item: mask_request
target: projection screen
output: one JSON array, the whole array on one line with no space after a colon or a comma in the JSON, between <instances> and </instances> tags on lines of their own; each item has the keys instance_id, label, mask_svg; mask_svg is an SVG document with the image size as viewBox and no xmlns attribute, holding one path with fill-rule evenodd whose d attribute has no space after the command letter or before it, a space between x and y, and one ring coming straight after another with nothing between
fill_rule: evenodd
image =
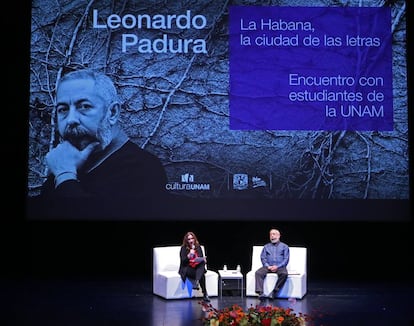
<instances>
[{"instance_id":1,"label":"projection screen","mask_svg":"<svg viewBox=\"0 0 414 326\"><path fill-rule=\"evenodd\" d=\"M223 220L341 220L406 220L410 219L409 144L409 118L407 78L406 1L146 1L65 1L33 0L31 14L27 219L164 220L178 219ZM121 100L120 123L131 141L160 160L168 179L163 186L167 196L160 198L137 198L133 192L121 198L110 196L79 198L66 197L50 200L39 197L42 186L50 172L46 163L47 153L58 144L55 91L58 82L66 72L85 68L103 72L113 80ZM136 192L145 190L137 183Z\"/></svg>"}]
</instances>

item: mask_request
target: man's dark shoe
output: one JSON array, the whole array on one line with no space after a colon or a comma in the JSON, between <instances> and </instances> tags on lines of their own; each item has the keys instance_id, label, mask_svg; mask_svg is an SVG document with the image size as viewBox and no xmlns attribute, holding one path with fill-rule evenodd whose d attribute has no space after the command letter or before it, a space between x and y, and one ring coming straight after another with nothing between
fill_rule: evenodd
<instances>
[{"instance_id":1,"label":"man's dark shoe","mask_svg":"<svg viewBox=\"0 0 414 326\"><path fill-rule=\"evenodd\" d=\"M277 299L277 296L279 291L276 289L274 290L270 293L269 297L273 300Z\"/></svg>"},{"instance_id":2,"label":"man's dark shoe","mask_svg":"<svg viewBox=\"0 0 414 326\"><path fill-rule=\"evenodd\" d=\"M203 297L203 301L206 302L210 302L210 300L208 296L209 295L204 295Z\"/></svg>"},{"instance_id":3,"label":"man's dark shoe","mask_svg":"<svg viewBox=\"0 0 414 326\"><path fill-rule=\"evenodd\" d=\"M258 298L259 298L260 301L263 301L267 299L268 297L262 293L263 294L260 294Z\"/></svg>"}]
</instances>

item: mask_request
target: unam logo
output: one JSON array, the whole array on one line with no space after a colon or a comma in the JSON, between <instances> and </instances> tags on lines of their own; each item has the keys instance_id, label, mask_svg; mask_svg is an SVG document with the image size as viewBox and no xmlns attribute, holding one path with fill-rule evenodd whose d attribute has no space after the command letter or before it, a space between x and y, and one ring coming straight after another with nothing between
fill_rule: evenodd
<instances>
[{"instance_id":1,"label":"unam logo","mask_svg":"<svg viewBox=\"0 0 414 326\"><path fill-rule=\"evenodd\" d=\"M182 174L181 177L181 182L188 183L190 182L194 182L194 175L187 173L186 174Z\"/></svg>"},{"instance_id":2,"label":"unam logo","mask_svg":"<svg viewBox=\"0 0 414 326\"><path fill-rule=\"evenodd\" d=\"M244 190L248 188L248 175L246 174L240 173L238 174L234 174L233 177L233 189L238 190Z\"/></svg>"}]
</instances>

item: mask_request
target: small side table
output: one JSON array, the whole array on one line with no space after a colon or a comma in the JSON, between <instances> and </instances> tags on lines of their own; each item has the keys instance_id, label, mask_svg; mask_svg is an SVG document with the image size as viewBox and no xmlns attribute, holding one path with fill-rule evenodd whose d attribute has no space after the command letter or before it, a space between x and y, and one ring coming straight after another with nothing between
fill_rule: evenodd
<instances>
[{"instance_id":1,"label":"small side table","mask_svg":"<svg viewBox=\"0 0 414 326\"><path fill-rule=\"evenodd\" d=\"M219 276L220 276L219 287L219 293L220 297L222 297L223 285L224 281L227 280L236 280L237 282L237 290L239 290L242 298L243 296L243 274L240 272L236 270L218 270Z\"/></svg>"}]
</instances>

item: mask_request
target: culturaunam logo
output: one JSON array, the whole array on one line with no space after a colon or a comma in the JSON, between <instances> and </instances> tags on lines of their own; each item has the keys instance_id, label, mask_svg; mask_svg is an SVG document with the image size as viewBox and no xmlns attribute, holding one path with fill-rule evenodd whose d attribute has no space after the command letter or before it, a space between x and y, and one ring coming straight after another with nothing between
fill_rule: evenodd
<instances>
[{"instance_id":1,"label":"culturaunam logo","mask_svg":"<svg viewBox=\"0 0 414 326\"><path fill-rule=\"evenodd\" d=\"M189 173L186 173L181 175L181 182L177 182L167 183L166 186L166 190L173 191L209 191L210 189L210 184L208 183L195 183L195 179L194 175Z\"/></svg>"},{"instance_id":2,"label":"culturaunam logo","mask_svg":"<svg viewBox=\"0 0 414 326\"><path fill-rule=\"evenodd\" d=\"M186 174L182 174L181 177L181 182L185 183L194 182L194 175L187 173Z\"/></svg>"}]
</instances>

